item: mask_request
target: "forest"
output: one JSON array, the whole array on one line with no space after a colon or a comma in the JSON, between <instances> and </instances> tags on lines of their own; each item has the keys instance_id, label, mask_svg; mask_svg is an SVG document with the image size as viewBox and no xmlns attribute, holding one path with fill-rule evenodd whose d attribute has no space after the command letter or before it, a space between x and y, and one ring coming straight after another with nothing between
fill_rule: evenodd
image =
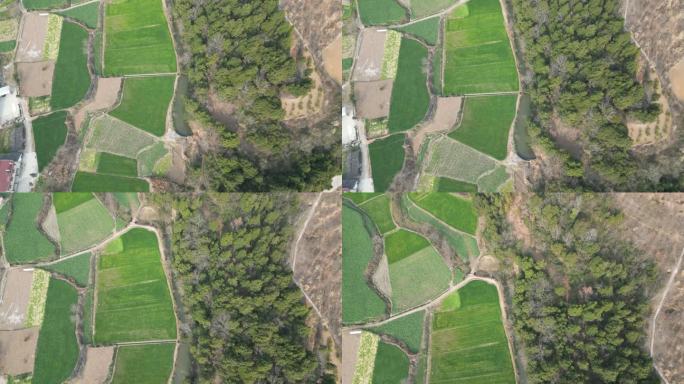
<instances>
[{"instance_id":1,"label":"forest","mask_svg":"<svg viewBox=\"0 0 684 384\"><path fill-rule=\"evenodd\" d=\"M294 129L283 124L284 113L279 96L283 93L301 95L311 88L310 71L302 60L291 56L292 28L279 8L277 0L250 2L239 0L200 1L194 0L176 0L174 4L174 15L180 27L185 52L182 56L183 67L189 79L190 93L185 106L192 119L214 132L218 138L215 147L206 151L197 167L202 171L201 181L208 189L222 192L241 191L298 190L302 191L321 190L329 186L331 178L339 172L340 163L339 132L334 119L330 118L302 129ZM219 122L207 108L211 95L234 106L235 123ZM329 111L336 118L340 111Z\"/></svg>"},{"instance_id":2,"label":"forest","mask_svg":"<svg viewBox=\"0 0 684 384\"><path fill-rule=\"evenodd\" d=\"M532 7L527 0L512 0L516 32L523 39L525 64L532 74L524 86L532 99L533 115L528 124L528 130L534 141L547 153L560 160L563 166L563 177L549 181L546 190L661 190L678 189L680 169L657 170L653 176L653 159L646 159L631 151L631 142L625 122L630 118L646 122L655 120L660 112L660 105L654 102L658 96L647 81L637 82L637 60L640 52L624 28L618 0L589 0L580 2L547 0L535 0ZM581 154L571 154L568 147L563 148L553 138L552 131L564 126L579 129Z\"/></svg>"},{"instance_id":3,"label":"forest","mask_svg":"<svg viewBox=\"0 0 684 384\"><path fill-rule=\"evenodd\" d=\"M622 215L612 204L608 196L584 194L554 194L530 196L526 205L520 208L529 234L525 247L508 222L512 195L479 195L477 204L486 219L484 234L487 246L508 267L501 277L506 284L512 305L512 324L527 361L526 374L530 383L659 383L646 349L645 319L649 312L649 298L655 287L656 271L652 260L646 255L639 254L632 244L620 237Z\"/></svg>"},{"instance_id":4,"label":"forest","mask_svg":"<svg viewBox=\"0 0 684 384\"><path fill-rule=\"evenodd\" d=\"M290 223L298 207L297 196L292 194L211 194L170 197L175 218L173 226L173 267L182 288L183 304L190 317L191 351L195 373L191 383L229 382L234 383L301 383L316 382L322 375L315 353L306 349L306 341L310 331L305 322L309 314L301 293L294 283L287 263L290 240L293 232Z\"/></svg>"}]
</instances>

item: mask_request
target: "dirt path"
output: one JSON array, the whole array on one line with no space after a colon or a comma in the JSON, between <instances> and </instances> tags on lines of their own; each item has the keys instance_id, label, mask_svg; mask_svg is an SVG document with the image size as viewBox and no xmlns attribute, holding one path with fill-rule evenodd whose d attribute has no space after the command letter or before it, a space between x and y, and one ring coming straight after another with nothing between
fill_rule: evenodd
<instances>
[{"instance_id":1,"label":"dirt path","mask_svg":"<svg viewBox=\"0 0 684 384\"><path fill-rule=\"evenodd\" d=\"M655 312L653 318L651 322L650 343L649 353L651 357L653 357L655 341L656 324L658 316L667 297L669 291L672 286L677 275L681 267L682 261L684 258L684 248L682 251L676 264L671 273ZM657 364L654 363L654 367L661 379L665 384L669 384L669 381L661 371Z\"/></svg>"},{"instance_id":2,"label":"dirt path","mask_svg":"<svg viewBox=\"0 0 684 384\"><path fill-rule=\"evenodd\" d=\"M326 319L322 314L313 301L302 287L300 282L295 278L296 259L298 252L298 247L301 240L307 228L310 221L313 217L316 212L316 208L320 201L322 196L322 192L318 193L316 199L313 204L309 210L307 217L301 228L297 237L294 247L292 262L293 280L303 294L306 300L315 311L321 320L325 323Z\"/></svg>"}]
</instances>

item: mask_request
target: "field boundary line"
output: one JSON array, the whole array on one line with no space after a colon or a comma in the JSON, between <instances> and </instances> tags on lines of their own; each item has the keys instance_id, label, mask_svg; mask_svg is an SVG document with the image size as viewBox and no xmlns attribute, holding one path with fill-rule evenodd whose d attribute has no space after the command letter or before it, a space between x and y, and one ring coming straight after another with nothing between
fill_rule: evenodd
<instances>
[{"instance_id":1,"label":"field boundary line","mask_svg":"<svg viewBox=\"0 0 684 384\"><path fill-rule=\"evenodd\" d=\"M176 72L159 72L155 73L151 73L131 74L124 74L118 77L126 78L130 78L149 77L167 77L176 76L179 74ZM114 76L112 77L116 77L118 76Z\"/></svg>"},{"instance_id":2,"label":"field boundary line","mask_svg":"<svg viewBox=\"0 0 684 384\"><path fill-rule=\"evenodd\" d=\"M100 3L100 0L92 0L90 1L89 1L74 5L67 8L62 9L58 10L58 12L62 12L70 10L81 7L85 5L91 4L94 3Z\"/></svg>"},{"instance_id":3,"label":"field boundary line","mask_svg":"<svg viewBox=\"0 0 684 384\"><path fill-rule=\"evenodd\" d=\"M177 339L155 339L157 340L137 341L123 342L111 344L114 346L120 347L123 346L150 345L165 344L175 344L177 343ZM175 360L174 363L175 365Z\"/></svg>"},{"instance_id":4,"label":"field boundary line","mask_svg":"<svg viewBox=\"0 0 684 384\"><path fill-rule=\"evenodd\" d=\"M387 28L397 28L407 26L413 24L435 17L441 16L452 11L457 7L467 3L471 0L462 0L456 2L448 7L431 14L427 16L424 16L402 24L398 24L388 25ZM412 13L412 12L409 8L409 12ZM357 9L358 11L358 6Z\"/></svg>"},{"instance_id":5,"label":"field boundary line","mask_svg":"<svg viewBox=\"0 0 684 384\"><path fill-rule=\"evenodd\" d=\"M365 204L384 195L385 195L385 193L381 193L377 195L372 197L369 199L357 204L355 203L358 207L360 207ZM352 202L353 204L353 201Z\"/></svg>"},{"instance_id":6,"label":"field boundary line","mask_svg":"<svg viewBox=\"0 0 684 384\"><path fill-rule=\"evenodd\" d=\"M651 325L650 346L650 350L649 350L652 360L654 356L655 336L657 319L659 314L666 299L670 289L673 284L676 277L681 267L682 261L684 258L684 247L676 264L671 273L662 296L659 302L654 315ZM659 366L653 360L653 365L656 371L665 384L669 384L669 380L665 377Z\"/></svg>"}]
</instances>

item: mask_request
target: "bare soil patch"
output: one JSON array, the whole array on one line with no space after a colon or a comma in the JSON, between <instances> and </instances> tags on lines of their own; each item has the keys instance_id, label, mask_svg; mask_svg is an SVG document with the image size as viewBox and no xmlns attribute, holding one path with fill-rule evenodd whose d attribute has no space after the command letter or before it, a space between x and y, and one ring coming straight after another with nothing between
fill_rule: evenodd
<instances>
[{"instance_id":1,"label":"bare soil patch","mask_svg":"<svg viewBox=\"0 0 684 384\"><path fill-rule=\"evenodd\" d=\"M492 256L484 255L479 258L478 263L478 270L486 272L490 274L493 274L499 271L499 261Z\"/></svg>"},{"instance_id":2,"label":"bare soil patch","mask_svg":"<svg viewBox=\"0 0 684 384\"><path fill-rule=\"evenodd\" d=\"M87 113L112 108L117 102L122 83L122 78L115 77L111 78L103 78L97 78L95 95L91 100L75 113L74 118L74 125L77 131L80 131L82 125L87 116Z\"/></svg>"},{"instance_id":3,"label":"bare soil patch","mask_svg":"<svg viewBox=\"0 0 684 384\"><path fill-rule=\"evenodd\" d=\"M345 331L342 336L342 359L341 382L343 384L351 384L352 382L355 369L360 341L361 333L351 334L347 331Z\"/></svg>"},{"instance_id":4,"label":"bare soil patch","mask_svg":"<svg viewBox=\"0 0 684 384\"><path fill-rule=\"evenodd\" d=\"M322 62L321 52L329 45L340 35L342 27L342 8L340 0L281 0L280 5L286 14L288 19L305 42L307 47L316 55L317 62Z\"/></svg>"},{"instance_id":5,"label":"bare soil patch","mask_svg":"<svg viewBox=\"0 0 684 384\"><path fill-rule=\"evenodd\" d=\"M388 116L389 112L391 94L393 86L393 79L366 82L356 82L354 85L355 102L357 116L369 119L374 119Z\"/></svg>"},{"instance_id":6,"label":"bare soil patch","mask_svg":"<svg viewBox=\"0 0 684 384\"><path fill-rule=\"evenodd\" d=\"M340 336L339 332L341 313L341 237L342 233L341 222L341 198L339 192L324 193L299 242L294 269L294 277L319 310L325 319L336 344L340 345Z\"/></svg>"},{"instance_id":7,"label":"bare soil patch","mask_svg":"<svg viewBox=\"0 0 684 384\"><path fill-rule=\"evenodd\" d=\"M46 12L44 15L37 13L27 13L24 17L22 30L18 43L16 58L16 62L30 62L42 60L44 44L47 35L48 17Z\"/></svg>"},{"instance_id":8,"label":"bare soil patch","mask_svg":"<svg viewBox=\"0 0 684 384\"><path fill-rule=\"evenodd\" d=\"M60 243L61 238L55 209L53 205L50 205L42 222L41 226L44 232L51 238L54 243Z\"/></svg>"},{"instance_id":9,"label":"bare soil patch","mask_svg":"<svg viewBox=\"0 0 684 384\"><path fill-rule=\"evenodd\" d=\"M637 247L656 262L660 273L661 289L652 300L652 306L654 310L684 246L684 236L680 231L684 224L684 193L651 194L637 193L621 193L614 196L625 216L625 231ZM656 321L653 355L654 362L671 383L684 382L684 367L681 363L684 359L684 324L681 320L684 316L684 273L680 270L677 275ZM652 318L649 322L649 333L651 324Z\"/></svg>"},{"instance_id":10,"label":"bare soil patch","mask_svg":"<svg viewBox=\"0 0 684 384\"><path fill-rule=\"evenodd\" d=\"M47 96L51 94L52 85L55 63L54 61L41 61L37 62L24 62L16 64L20 85L19 87L21 95L31 97Z\"/></svg>"},{"instance_id":11,"label":"bare soil patch","mask_svg":"<svg viewBox=\"0 0 684 384\"><path fill-rule=\"evenodd\" d=\"M0 372L11 375L17 375L33 372L36 347L40 327L38 327L9 331L0 331Z\"/></svg>"},{"instance_id":12,"label":"bare soil patch","mask_svg":"<svg viewBox=\"0 0 684 384\"><path fill-rule=\"evenodd\" d=\"M109 372L109 368L112 363L114 351L114 347L102 347L96 348L88 347L86 353L85 365L82 372L74 379L69 382L72 384L100 384L105 383Z\"/></svg>"},{"instance_id":13,"label":"bare soil patch","mask_svg":"<svg viewBox=\"0 0 684 384\"><path fill-rule=\"evenodd\" d=\"M2 301L0 304L0 329L5 330L13 330L22 328L26 317L26 313L28 306L33 277L33 271L25 271L20 268L14 268L7 272Z\"/></svg>"},{"instance_id":14,"label":"bare soil patch","mask_svg":"<svg viewBox=\"0 0 684 384\"><path fill-rule=\"evenodd\" d=\"M387 260L387 257L383 255L372 277L372 281L375 286L384 296L388 297L392 297L392 292L389 273L389 268Z\"/></svg>"},{"instance_id":15,"label":"bare soil patch","mask_svg":"<svg viewBox=\"0 0 684 384\"><path fill-rule=\"evenodd\" d=\"M340 34L337 38L330 43L323 51L323 64L326 71L338 84L342 84L342 35Z\"/></svg>"},{"instance_id":16,"label":"bare soil patch","mask_svg":"<svg viewBox=\"0 0 684 384\"><path fill-rule=\"evenodd\" d=\"M309 117L320 113L323 105L325 97L320 76L316 70L314 69L311 75L311 79L313 83L311 90L306 94L300 97L296 97L289 95L281 95L281 105L285 113L285 120L289 120ZM305 57L309 56L308 53Z\"/></svg>"},{"instance_id":17,"label":"bare soil patch","mask_svg":"<svg viewBox=\"0 0 684 384\"><path fill-rule=\"evenodd\" d=\"M680 101L684 101L684 58L678 62L678 63L671 67L668 73L673 93Z\"/></svg>"},{"instance_id":18,"label":"bare soil patch","mask_svg":"<svg viewBox=\"0 0 684 384\"><path fill-rule=\"evenodd\" d=\"M379 29L368 28L363 30L360 38L361 40L357 59L355 61L353 81L372 81L380 79L383 59L384 49L387 31L379 32Z\"/></svg>"},{"instance_id":19,"label":"bare soil patch","mask_svg":"<svg viewBox=\"0 0 684 384\"><path fill-rule=\"evenodd\" d=\"M451 130L456 124L459 119L462 103L462 97L438 97L435 112L431 120L425 123L420 125L415 129L409 132L409 136L411 140L414 155L417 156L425 138L428 134Z\"/></svg>"}]
</instances>

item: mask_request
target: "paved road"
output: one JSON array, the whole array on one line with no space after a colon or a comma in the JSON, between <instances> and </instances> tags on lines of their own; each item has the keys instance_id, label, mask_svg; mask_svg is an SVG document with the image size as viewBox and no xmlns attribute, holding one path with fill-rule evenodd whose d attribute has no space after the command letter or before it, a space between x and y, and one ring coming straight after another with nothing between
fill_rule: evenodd
<instances>
[{"instance_id":1,"label":"paved road","mask_svg":"<svg viewBox=\"0 0 684 384\"><path fill-rule=\"evenodd\" d=\"M37 155L35 151L35 147L33 134L32 123L29 114L28 104L25 98L19 98L21 111L24 118L25 136L25 144L19 169L17 173L16 188L16 192L30 192L35 184L36 179L38 175L38 168Z\"/></svg>"}]
</instances>

